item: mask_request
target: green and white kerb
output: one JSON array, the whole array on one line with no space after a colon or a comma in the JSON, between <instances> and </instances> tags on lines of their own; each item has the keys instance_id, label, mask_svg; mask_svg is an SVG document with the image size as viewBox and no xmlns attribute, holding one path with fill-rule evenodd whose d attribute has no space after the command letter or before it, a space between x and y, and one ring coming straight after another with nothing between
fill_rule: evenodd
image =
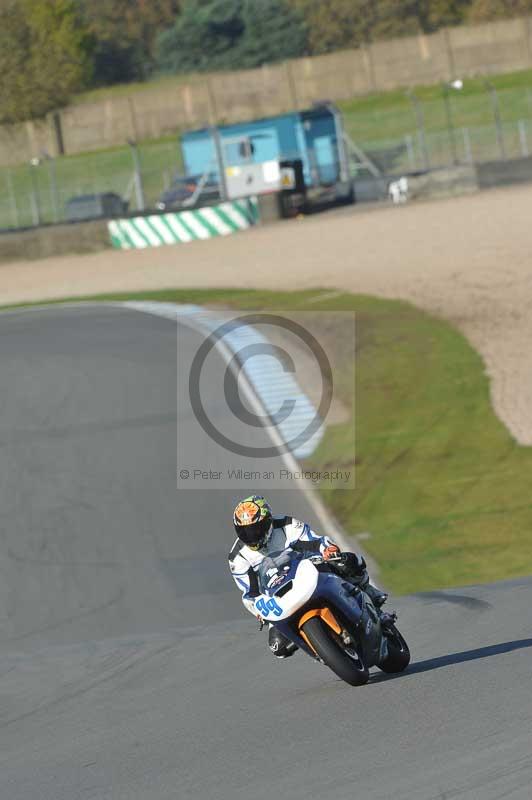
<instances>
[{"instance_id":1,"label":"green and white kerb","mask_svg":"<svg viewBox=\"0 0 532 800\"><path fill-rule=\"evenodd\" d=\"M112 245L119 249L141 249L207 239L231 234L249 228L258 221L258 208L256 198L227 202L216 205L188 211L136 217L109 221L108 228Z\"/></svg>"}]
</instances>

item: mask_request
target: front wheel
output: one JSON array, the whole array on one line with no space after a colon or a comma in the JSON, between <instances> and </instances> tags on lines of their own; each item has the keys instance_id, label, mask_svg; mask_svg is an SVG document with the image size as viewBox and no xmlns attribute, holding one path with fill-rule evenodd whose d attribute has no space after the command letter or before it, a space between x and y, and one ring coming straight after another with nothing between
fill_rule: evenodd
<instances>
[{"instance_id":1,"label":"front wheel","mask_svg":"<svg viewBox=\"0 0 532 800\"><path fill-rule=\"evenodd\" d=\"M384 661L378 665L381 670L386 673L396 673L401 672L406 669L410 661L410 653L409 648L405 640L395 625L390 625L384 633L387 640L388 655Z\"/></svg>"},{"instance_id":2,"label":"front wheel","mask_svg":"<svg viewBox=\"0 0 532 800\"><path fill-rule=\"evenodd\" d=\"M339 677L351 685L358 686L367 683L369 676L369 671L358 654L349 655L342 646L335 638L336 634L318 617L312 617L303 625L302 629L317 654L328 667Z\"/></svg>"}]
</instances>

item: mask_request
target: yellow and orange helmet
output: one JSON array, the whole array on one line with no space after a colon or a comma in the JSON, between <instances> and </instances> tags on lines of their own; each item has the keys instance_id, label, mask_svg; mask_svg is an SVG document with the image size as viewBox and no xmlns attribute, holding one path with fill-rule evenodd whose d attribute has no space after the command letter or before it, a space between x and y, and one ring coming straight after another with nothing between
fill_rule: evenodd
<instances>
[{"instance_id":1,"label":"yellow and orange helmet","mask_svg":"<svg viewBox=\"0 0 532 800\"><path fill-rule=\"evenodd\" d=\"M235 530L240 540L252 549L258 549L264 544L272 526L272 515L271 508L263 496L253 495L239 502L236 507L234 512L233 519Z\"/></svg>"}]
</instances>

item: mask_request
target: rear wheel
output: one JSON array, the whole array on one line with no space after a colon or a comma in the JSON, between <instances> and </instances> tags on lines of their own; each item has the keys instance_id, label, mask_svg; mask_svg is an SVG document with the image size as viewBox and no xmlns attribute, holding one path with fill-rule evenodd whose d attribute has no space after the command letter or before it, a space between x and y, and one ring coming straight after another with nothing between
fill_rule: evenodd
<instances>
[{"instance_id":1,"label":"rear wheel","mask_svg":"<svg viewBox=\"0 0 532 800\"><path fill-rule=\"evenodd\" d=\"M320 617L313 617L304 624L302 629L316 652L325 664L339 677L351 685L358 686L367 683L369 676L369 671L358 654L353 649L350 655L336 639L336 635Z\"/></svg>"},{"instance_id":2,"label":"rear wheel","mask_svg":"<svg viewBox=\"0 0 532 800\"><path fill-rule=\"evenodd\" d=\"M383 632L387 640L388 654L386 658L382 663L378 665L381 670L386 673L397 673L403 671L408 665L410 661L410 653L409 648L405 640L395 625L391 625Z\"/></svg>"}]
</instances>

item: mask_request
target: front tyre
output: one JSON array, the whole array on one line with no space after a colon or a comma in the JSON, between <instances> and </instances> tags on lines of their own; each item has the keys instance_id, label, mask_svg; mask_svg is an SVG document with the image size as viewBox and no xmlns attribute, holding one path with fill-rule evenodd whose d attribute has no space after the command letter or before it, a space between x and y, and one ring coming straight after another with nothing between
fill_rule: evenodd
<instances>
[{"instance_id":1,"label":"front tyre","mask_svg":"<svg viewBox=\"0 0 532 800\"><path fill-rule=\"evenodd\" d=\"M362 659L358 656L352 656L348 655L342 645L335 639L336 635L320 617L312 617L303 625L302 629L317 654L328 667L340 678L351 685L358 686L365 684L369 678L369 671L365 666Z\"/></svg>"},{"instance_id":2,"label":"front tyre","mask_svg":"<svg viewBox=\"0 0 532 800\"><path fill-rule=\"evenodd\" d=\"M388 655L384 661L378 665L381 670L386 673L396 673L404 671L410 662L410 653L409 648L405 640L395 625L391 625L383 632L387 640Z\"/></svg>"}]
</instances>

